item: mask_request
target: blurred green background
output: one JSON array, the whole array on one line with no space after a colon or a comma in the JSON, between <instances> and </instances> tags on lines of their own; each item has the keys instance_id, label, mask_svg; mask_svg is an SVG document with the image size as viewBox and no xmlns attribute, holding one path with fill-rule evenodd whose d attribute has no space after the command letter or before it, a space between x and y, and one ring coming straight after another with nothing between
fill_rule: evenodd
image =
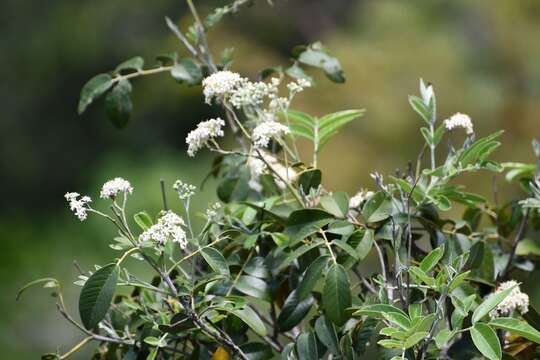
<instances>
[{"instance_id":1,"label":"blurred green background","mask_svg":"<svg viewBox=\"0 0 540 360\"><path fill-rule=\"evenodd\" d=\"M163 178L170 186L177 177L199 185L209 169L211 159L208 154L190 160L185 154L185 135L198 122L217 110L204 105L200 88L179 86L167 74L138 80L134 84L134 115L128 128L119 132L105 118L101 101L80 118L75 112L80 88L93 74L111 69L127 58L142 54L150 65L155 54L179 50L178 44L165 25L163 18L168 15L183 25L190 24L184 1L158 0L31 1L3 0L0 6L0 124L0 284L0 346L2 359L37 359L42 352L65 350L80 335L60 318L47 291L32 289L16 304L16 290L27 281L46 276L58 277L66 286L66 297L74 312L79 289L71 284L78 273L72 263L76 259L84 270L115 257L108 247L114 228L95 218L81 224L68 210L62 195L67 191L77 191L97 198L101 183L118 175L129 179L136 188L129 208L156 211L160 207L159 178ZM300 95L296 108L318 115L347 108L367 108L367 116L339 134L327 147L321 161L328 189L356 192L359 188L373 186L368 174L374 170L387 174L404 165L420 151L419 119L408 106L407 95L417 93L419 77L435 83L441 119L459 111L471 115L479 135L505 128L502 147L495 156L500 160L533 162L530 139L540 136L540 4L538 0L417 1L387 0L275 0L273 8L262 0L256 6L228 19L209 36L216 51L232 46L236 49L233 70L253 76L262 68L287 63L291 46L320 40L341 60L348 79L344 85L335 85L317 75L317 87ZM469 188L490 196L491 174L467 179ZM210 182L196 199L195 209L204 209L214 198L214 184ZM502 197L519 196L519 190L499 177L497 181ZM203 13L225 1L195 1Z\"/></svg>"}]
</instances>

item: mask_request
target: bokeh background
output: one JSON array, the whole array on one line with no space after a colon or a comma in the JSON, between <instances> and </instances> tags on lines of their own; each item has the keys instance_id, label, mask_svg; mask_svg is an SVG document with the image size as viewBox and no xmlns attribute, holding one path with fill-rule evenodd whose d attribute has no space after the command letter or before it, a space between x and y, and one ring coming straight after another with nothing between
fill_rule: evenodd
<instances>
[{"instance_id":1,"label":"bokeh background","mask_svg":"<svg viewBox=\"0 0 540 360\"><path fill-rule=\"evenodd\" d=\"M27 281L51 275L65 282L68 303L75 307L79 289L71 284L77 275L74 260L85 270L112 258L108 244L115 231L95 218L81 224L68 210L62 195L69 190L97 196L101 183L118 175L129 179L136 189L130 207L155 211L160 207L159 178L170 184L178 177L199 185L209 169L211 158L207 153L194 160L185 156L185 135L195 124L217 110L204 105L200 88L180 86L165 74L134 81L134 115L127 129L119 131L106 120L101 101L82 116L75 115L80 87L94 74L112 69L122 60L141 54L151 65L155 54L183 50L164 24L165 15L185 26L189 24L186 3L176 0L114 0L72 1L2 0L0 12L0 359L37 359L42 352L54 351L59 346L64 350L80 335L60 318L47 291L32 288L20 302L14 302L17 289ZM408 106L407 95L417 93L419 77L435 83L441 118L459 111L471 115L479 135L505 128L502 147L495 156L500 160L533 162L530 140L540 136L540 4L539 0L454 0L450 1L354 0L275 0L273 8L262 0L256 6L227 19L209 37L216 50L235 46L234 70L252 76L265 67L287 63L292 46L320 40L341 60L348 82L338 86L317 75L317 87L302 94L295 107L316 115L348 108L367 108L367 115L342 132L327 146L320 164L325 173L324 184L331 190L345 190L352 194L361 187L373 187L368 174L374 170L388 174L415 158L420 146L419 119ZM490 197L492 175L480 175L468 181L469 188ZM204 209L215 197L211 180L196 199L195 209ZM519 190L499 177L497 181L501 197L519 196ZM203 13L225 1L199 0L197 4ZM533 294L536 304L540 297Z\"/></svg>"}]
</instances>

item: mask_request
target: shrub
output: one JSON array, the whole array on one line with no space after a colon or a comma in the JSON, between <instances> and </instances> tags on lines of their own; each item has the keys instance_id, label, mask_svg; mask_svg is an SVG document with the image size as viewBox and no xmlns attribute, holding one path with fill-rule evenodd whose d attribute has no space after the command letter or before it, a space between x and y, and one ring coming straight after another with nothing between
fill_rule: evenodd
<instances>
[{"instance_id":1,"label":"shrub","mask_svg":"<svg viewBox=\"0 0 540 360\"><path fill-rule=\"evenodd\" d=\"M154 215L143 210L128 215L125 204L136 192L128 181L119 177L104 184L99 196L110 201L109 209L94 209L91 198L74 192L65 194L70 208L80 220L99 215L115 225L118 231L110 246L118 253L113 261L80 276L79 322L66 308L60 283L52 278L40 279L27 285L43 284L54 291L60 313L84 335L84 339L65 354L46 354L45 359L65 359L91 341L99 343L94 359L314 359L325 358L340 359L462 359L480 356L491 359L534 357L540 338L540 318L513 278L534 270L538 246L526 235L539 226L540 188L536 164L498 163L488 158L500 145L500 132L477 138L470 116L458 113L445 120L439 120L433 86L420 81L420 95L408 97L423 126L419 129L425 141L416 160L386 179L379 173L372 174L376 186L370 191L362 190L351 198L344 192L329 192L322 184L323 173L317 167L317 156L341 127L363 116L363 110L345 110L318 117L292 110L293 99L315 83L307 72L319 68L334 82L346 81L339 63L320 43L294 48L292 64L264 69L254 81L230 70L232 51L225 49L217 63L209 50L205 35L224 17L250 2L239 0L216 10L202 21L191 1L187 0L196 23L184 33L167 18L168 25L191 55L182 59L175 54L158 57L159 66L144 69L144 60L137 56L117 66L115 70L95 76L83 87L78 110L82 114L98 97L105 97L105 112L116 127L127 126L131 111L131 82L137 77L164 72L190 87L201 85L206 102L221 106L224 117L204 120L186 138L189 156L208 150L217 154L210 174L220 180L217 192L220 202L207 209L204 226L194 229L189 204L196 195L196 187L178 180L174 185L179 199L166 199L163 191L163 211ZM505 172L508 180L518 180L525 193L523 199L498 206L458 185L461 175L478 171ZM128 258L145 264L155 277L145 280L129 272ZM380 267L370 273L361 265L368 256L376 259ZM237 140L236 148L224 148L220 141L228 132ZM449 218L447 211L457 204L465 209L461 218ZM299 139L310 142L312 150L301 155L296 144ZM466 141L458 145L453 132L462 132ZM540 160L540 145L535 141L534 149Z\"/></svg>"}]
</instances>

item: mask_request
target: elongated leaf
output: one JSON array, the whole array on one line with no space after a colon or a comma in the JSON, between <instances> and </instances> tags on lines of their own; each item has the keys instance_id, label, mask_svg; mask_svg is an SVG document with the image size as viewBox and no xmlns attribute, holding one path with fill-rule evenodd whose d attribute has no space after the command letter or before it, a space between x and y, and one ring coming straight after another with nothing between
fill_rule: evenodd
<instances>
[{"instance_id":1,"label":"elongated leaf","mask_svg":"<svg viewBox=\"0 0 540 360\"><path fill-rule=\"evenodd\" d=\"M277 320L278 325L281 331L287 331L293 328L301 322L305 317L309 311L314 302L313 296L308 296L304 299L300 300L298 297L298 293L295 289L294 291L290 293L286 300L280 313Z\"/></svg>"},{"instance_id":2,"label":"elongated leaf","mask_svg":"<svg viewBox=\"0 0 540 360\"><path fill-rule=\"evenodd\" d=\"M248 306L243 307L245 308L225 309L227 308L221 309L231 313L235 315L248 325L253 331L262 336L267 336L267 330L263 322L254 310Z\"/></svg>"},{"instance_id":3,"label":"elongated leaf","mask_svg":"<svg viewBox=\"0 0 540 360\"><path fill-rule=\"evenodd\" d=\"M270 298L269 290L267 282L256 277L251 276L247 275L242 275L239 279L235 285L235 288L245 294L251 296L265 300L269 300Z\"/></svg>"},{"instance_id":4,"label":"elongated leaf","mask_svg":"<svg viewBox=\"0 0 540 360\"><path fill-rule=\"evenodd\" d=\"M310 360L319 359L317 346L316 339L315 335L311 332L305 333L300 334L296 340L296 349L298 356L298 360Z\"/></svg>"},{"instance_id":5,"label":"elongated leaf","mask_svg":"<svg viewBox=\"0 0 540 360\"><path fill-rule=\"evenodd\" d=\"M110 88L113 83L112 78L109 74L99 74L90 79L83 87L81 91L80 98L78 106L78 113L82 114L91 103L98 97L104 93Z\"/></svg>"},{"instance_id":6,"label":"elongated leaf","mask_svg":"<svg viewBox=\"0 0 540 360\"><path fill-rule=\"evenodd\" d=\"M115 127L120 128L124 128L127 124L130 118L133 107L130 95L132 88L130 82L127 80L121 80L107 95L105 99L105 109L108 117Z\"/></svg>"},{"instance_id":7,"label":"elongated leaf","mask_svg":"<svg viewBox=\"0 0 540 360\"><path fill-rule=\"evenodd\" d=\"M476 323L470 331L473 342L479 351L486 357L491 360L500 360L502 357L502 352L498 337L493 329L489 326L483 323Z\"/></svg>"},{"instance_id":8,"label":"elongated leaf","mask_svg":"<svg viewBox=\"0 0 540 360\"><path fill-rule=\"evenodd\" d=\"M171 76L176 80L180 82L184 82L190 85L194 85L199 84L202 80L203 75L200 68L192 59L188 58L183 58L179 63L175 64L171 70Z\"/></svg>"},{"instance_id":9,"label":"elongated leaf","mask_svg":"<svg viewBox=\"0 0 540 360\"><path fill-rule=\"evenodd\" d=\"M283 261L283 262L279 264L279 270L282 270L286 268L295 260L299 257L322 244L322 240L318 240L320 241L315 241L309 244L302 245L295 249L294 251L287 255L287 256Z\"/></svg>"},{"instance_id":10,"label":"elongated leaf","mask_svg":"<svg viewBox=\"0 0 540 360\"><path fill-rule=\"evenodd\" d=\"M147 212L143 211L134 215L134 219L138 226L144 231L150 228L153 224L153 222L151 218L148 214Z\"/></svg>"},{"instance_id":11,"label":"elongated leaf","mask_svg":"<svg viewBox=\"0 0 540 360\"><path fill-rule=\"evenodd\" d=\"M227 276L231 275L230 274L229 268L226 260L223 256L217 249L210 247L206 247L201 250L201 254L210 267L215 271L223 275Z\"/></svg>"},{"instance_id":12,"label":"elongated leaf","mask_svg":"<svg viewBox=\"0 0 540 360\"><path fill-rule=\"evenodd\" d=\"M386 193L382 192L378 192L367 200L362 209L362 214L366 222L376 222L381 221L387 219L391 215L392 211L392 204L390 199Z\"/></svg>"},{"instance_id":13,"label":"elongated leaf","mask_svg":"<svg viewBox=\"0 0 540 360\"><path fill-rule=\"evenodd\" d=\"M351 304L351 293L347 273L341 264L333 264L329 269L326 278L322 298L326 317L340 327L347 319L345 311Z\"/></svg>"},{"instance_id":14,"label":"elongated leaf","mask_svg":"<svg viewBox=\"0 0 540 360\"><path fill-rule=\"evenodd\" d=\"M485 316L501 302L508 296L515 286L510 288L509 288L499 292L491 294L476 308L472 316L472 322L475 323L480 320Z\"/></svg>"},{"instance_id":15,"label":"elongated leaf","mask_svg":"<svg viewBox=\"0 0 540 360\"><path fill-rule=\"evenodd\" d=\"M94 329L100 321L104 318L109 309L116 287L118 278L119 268L115 263L111 263L101 268L89 277L81 291L79 301L79 311L82 322L87 329Z\"/></svg>"},{"instance_id":16,"label":"elongated leaf","mask_svg":"<svg viewBox=\"0 0 540 360\"><path fill-rule=\"evenodd\" d=\"M406 339L404 343L404 348L407 349L415 345L424 339L425 339L428 333L429 332L416 332Z\"/></svg>"},{"instance_id":17,"label":"elongated leaf","mask_svg":"<svg viewBox=\"0 0 540 360\"><path fill-rule=\"evenodd\" d=\"M316 122L314 118L307 114L299 111L288 111L287 114L288 120L291 122L295 122L301 124L305 127L309 129L313 129Z\"/></svg>"},{"instance_id":18,"label":"elongated leaf","mask_svg":"<svg viewBox=\"0 0 540 360\"><path fill-rule=\"evenodd\" d=\"M400 309L392 305L386 304L374 304L368 305L362 307L352 315L358 316L359 315L366 315L372 317L379 318L379 319L383 318L383 313L389 313L393 312L398 313L406 317L408 315Z\"/></svg>"},{"instance_id":19,"label":"elongated leaf","mask_svg":"<svg viewBox=\"0 0 540 360\"><path fill-rule=\"evenodd\" d=\"M419 267L422 270L426 273L433 269L438 263L444 254L444 247L442 246L431 251L421 262Z\"/></svg>"},{"instance_id":20,"label":"elongated leaf","mask_svg":"<svg viewBox=\"0 0 540 360\"><path fill-rule=\"evenodd\" d=\"M296 243L317 232L324 226L333 220L333 216L327 212L317 209L303 209L292 212L288 219L287 223L286 232L289 236L291 245Z\"/></svg>"},{"instance_id":21,"label":"elongated leaf","mask_svg":"<svg viewBox=\"0 0 540 360\"><path fill-rule=\"evenodd\" d=\"M395 312L389 312L387 313L382 313L383 317L390 322L400 327L404 330L408 330L411 326L410 319L405 315Z\"/></svg>"},{"instance_id":22,"label":"elongated leaf","mask_svg":"<svg viewBox=\"0 0 540 360\"><path fill-rule=\"evenodd\" d=\"M346 110L326 115L319 119L319 123L318 140L319 140L318 149L319 150L330 140L332 136L336 134L339 129L347 124L352 121L360 117L364 114L365 110Z\"/></svg>"},{"instance_id":23,"label":"elongated leaf","mask_svg":"<svg viewBox=\"0 0 540 360\"><path fill-rule=\"evenodd\" d=\"M513 318L496 318L489 322L490 326L507 331L513 334L521 336L525 338L538 344L540 344L540 332L524 321Z\"/></svg>"},{"instance_id":24,"label":"elongated leaf","mask_svg":"<svg viewBox=\"0 0 540 360\"><path fill-rule=\"evenodd\" d=\"M315 286L317 282L321 279L321 275L328 262L330 258L327 256L321 256L308 266L302 279L296 291L298 292L298 298L301 300L307 297L311 292Z\"/></svg>"},{"instance_id":25,"label":"elongated leaf","mask_svg":"<svg viewBox=\"0 0 540 360\"><path fill-rule=\"evenodd\" d=\"M316 320L315 325L315 331L318 338L326 347L333 355L339 356L340 354L337 332L335 327L325 316L321 316Z\"/></svg>"},{"instance_id":26,"label":"elongated leaf","mask_svg":"<svg viewBox=\"0 0 540 360\"><path fill-rule=\"evenodd\" d=\"M431 118L432 116L431 111L418 96L409 96L409 102L414 111L418 113L427 124L431 123Z\"/></svg>"}]
</instances>

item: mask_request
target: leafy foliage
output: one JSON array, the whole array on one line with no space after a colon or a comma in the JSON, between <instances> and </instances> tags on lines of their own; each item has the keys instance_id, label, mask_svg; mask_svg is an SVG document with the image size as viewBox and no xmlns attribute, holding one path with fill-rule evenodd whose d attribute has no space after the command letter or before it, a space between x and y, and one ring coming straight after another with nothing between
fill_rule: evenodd
<instances>
[{"instance_id":1,"label":"leafy foliage","mask_svg":"<svg viewBox=\"0 0 540 360\"><path fill-rule=\"evenodd\" d=\"M532 359L540 341L540 318L517 283L506 281L535 269L538 252L528 235L531 226L538 228L540 194L536 164L498 163L489 158L500 145L502 131L477 139L470 118L462 114L443 122L438 119L434 86L420 81L420 96L409 96L410 105L424 123L420 130L424 143L415 167L409 165L388 180L374 172L374 189L352 196L327 189L316 159L326 144L346 125L363 116L363 109L334 112L319 118L289 108L295 95L313 84L304 66L319 68L332 80L340 84L345 79L339 62L320 43L294 48L292 66L262 69L256 83L229 71L233 53L226 49L215 64L205 35L227 15L237 12L251 1L237 0L201 18L191 1L187 1L196 22L184 33L167 18L167 24L187 50L188 56L180 59L176 53L157 56L158 66L145 69L145 59L136 56L118 65L113 71L95 76L82 88L78 112L83 113L92 102L105 95L105 109L114 126L126 127L133 107L130 97L132 78L164 72L180 83L195 87L202 83L207 102L220 104L239 148L225 149L219 144L224 120L213 122L219 128L199 127L191 133L198 150L205 147L218 154L211 175L218 179L217 194L222 203L208 208L205 225L196 230L191 224L190 202L195 194L194 188L177 181L175 186L181 206L163 196L163 211L153 215L141 210L132 217L140 232L132 229L125 205L134 188L121 177L105 184L100 196L112 202L108 213L90 207L90 199L75 193L65 194L71 208L82 221L90 214L104 217L118 228L110 247L121 253L114 262L81 275L76 284L82 286L79 303L81 325L68 313L59 282L51 278L36 280L23 289L39 284L54 291L61 314L88 337L66 354L46 354L44 358L64 358L92 340L100 343L94 359L272 359L356 359L364 357L387 359L470 358L480 355L491 360L505 358ZM521 201L500 205L489 203L484 196L468 192L458 182L461 175L482 170L498 173L506 169L508 181L519 180L526 193ZM144 264L155 277L147 279L134 274L126 264L127 259ZM300 154L296 139L305 138L314 146L310 154ZM461 127L467 132L464 142L456 147L453 132ZM290 77L288 97L278 96L282 80ZM462 218L446 212L455 206L464 210ZM263 128L268 141L256 142ZM534 150L540 159L540 147L535 141ZM375 270L365 259L378 263Z\"/></svg>"}]
</instances>

